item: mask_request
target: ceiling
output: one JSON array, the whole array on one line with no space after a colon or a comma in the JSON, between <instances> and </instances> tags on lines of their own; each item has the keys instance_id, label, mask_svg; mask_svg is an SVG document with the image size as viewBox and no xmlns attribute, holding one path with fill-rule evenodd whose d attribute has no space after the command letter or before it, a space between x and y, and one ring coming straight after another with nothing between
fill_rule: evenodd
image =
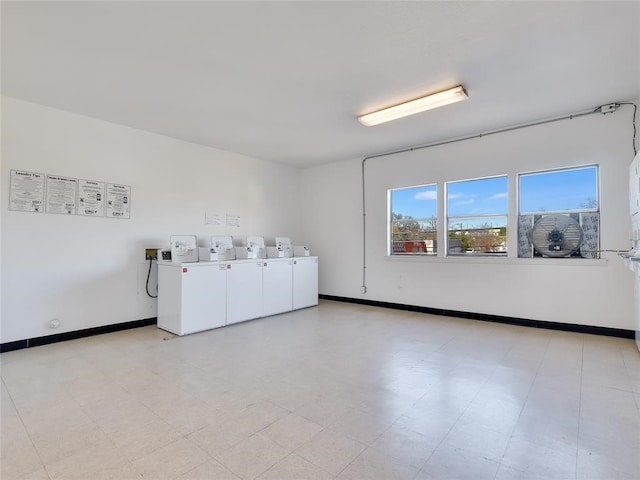
<instances>
[{"instance_id":1,"label":"ceiling","mask_svg":"<svg viewBox=\"0 0 640 480\"><path fill-rule=\"evenodd\" d=\"M258 158L302 167L354 158L580 111L606 103L640 98L640 2L366 2L308 2L130 1L112 2L2 1L2 93L8 96ZM364 127L356 120L357 115L463 83L469 95L469 100L374 127Z\"/></svg>"}]
</instances>

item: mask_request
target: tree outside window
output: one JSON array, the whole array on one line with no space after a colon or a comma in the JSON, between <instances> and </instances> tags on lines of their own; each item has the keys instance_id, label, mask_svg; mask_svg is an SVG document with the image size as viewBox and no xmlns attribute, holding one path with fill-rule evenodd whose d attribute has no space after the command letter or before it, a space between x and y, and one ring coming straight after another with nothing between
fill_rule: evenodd
<instances>
[{"instance_id":1,"label":"tree outside window","mask_svg":"<svg viewBox=\"0 0 640 480\"><path fill-rule=\"evenodd\" d=\"M437 255L437 189L435 185L425 185L413 187L389 190L390 212L390 255Z\"/></svg>"}]
</instances>

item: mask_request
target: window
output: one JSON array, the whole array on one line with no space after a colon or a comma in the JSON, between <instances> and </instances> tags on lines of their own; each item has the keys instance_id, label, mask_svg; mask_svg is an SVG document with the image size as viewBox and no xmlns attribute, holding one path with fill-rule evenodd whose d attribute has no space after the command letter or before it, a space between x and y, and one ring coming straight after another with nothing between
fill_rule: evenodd
<instances>
[{"instance_id":1,"label":"window","mask_svg":"<svg viewBox=\"0 0 640 480\"><path fill-rule=\"evenodd\" d=\"M560 257L599 258L599 219L598 170L597 166L582 167L523 174L519 175L518 257Z\"/></svg>"},{"instance_id":2,"label":"window","mask_svg":"<svg viewBox=\"0 0 640 480\"><path fill-rule=\"evenodd\" d=\"M448 255L506 255L507 249L507 175L489 178L446 183L447 201L447 209Z\"/></svg>"},{"instance_id":3,"label":"window","mask_svg":"<svg viewBox=\"0 0 640 480\"><path fill-rule=\"evenodd\" d=\"M433 255L437 253L437 185L424 185L406 188L389 190L390 216L390 246L389 250L391 255Z\"/></svg>"}]
</instances>

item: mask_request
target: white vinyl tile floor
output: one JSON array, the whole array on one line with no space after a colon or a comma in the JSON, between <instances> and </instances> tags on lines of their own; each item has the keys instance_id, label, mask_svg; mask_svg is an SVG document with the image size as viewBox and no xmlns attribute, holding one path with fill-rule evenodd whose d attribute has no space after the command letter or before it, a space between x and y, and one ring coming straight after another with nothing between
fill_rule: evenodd
<instances>
[{"instance_id":1,"label":"white vinyl tile floor","mask_svg":"<svg viewBox=\"0 0 640 480\"><path fill-rule=\"evenodd\" d=\"M640 354L632 340L505 325L326 301L320 301L320 306L178 338L152 326L1 354L1 479L115 479L219 479L223 480L382 479L496 479L640 479Z\"/></svg>"}]
</instances>

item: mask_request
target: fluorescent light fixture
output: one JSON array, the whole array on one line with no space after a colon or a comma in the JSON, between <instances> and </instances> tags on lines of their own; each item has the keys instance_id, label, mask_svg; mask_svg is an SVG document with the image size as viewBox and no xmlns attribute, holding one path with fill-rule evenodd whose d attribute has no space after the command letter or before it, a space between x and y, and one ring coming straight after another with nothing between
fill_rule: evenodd
<instances>
[{"instance_id":1,"label":"fluorescent light fixture","mask_svg":"<svg viewBox=\"0 0 640 480\"><path fill-rule=\"evenodd\" d=\"M435 93L374 112L357 117L361 124L367 126L372 126L432 109L467 99L468 96L462 85L450 89Z\"/></svg>"}]
</instances>

